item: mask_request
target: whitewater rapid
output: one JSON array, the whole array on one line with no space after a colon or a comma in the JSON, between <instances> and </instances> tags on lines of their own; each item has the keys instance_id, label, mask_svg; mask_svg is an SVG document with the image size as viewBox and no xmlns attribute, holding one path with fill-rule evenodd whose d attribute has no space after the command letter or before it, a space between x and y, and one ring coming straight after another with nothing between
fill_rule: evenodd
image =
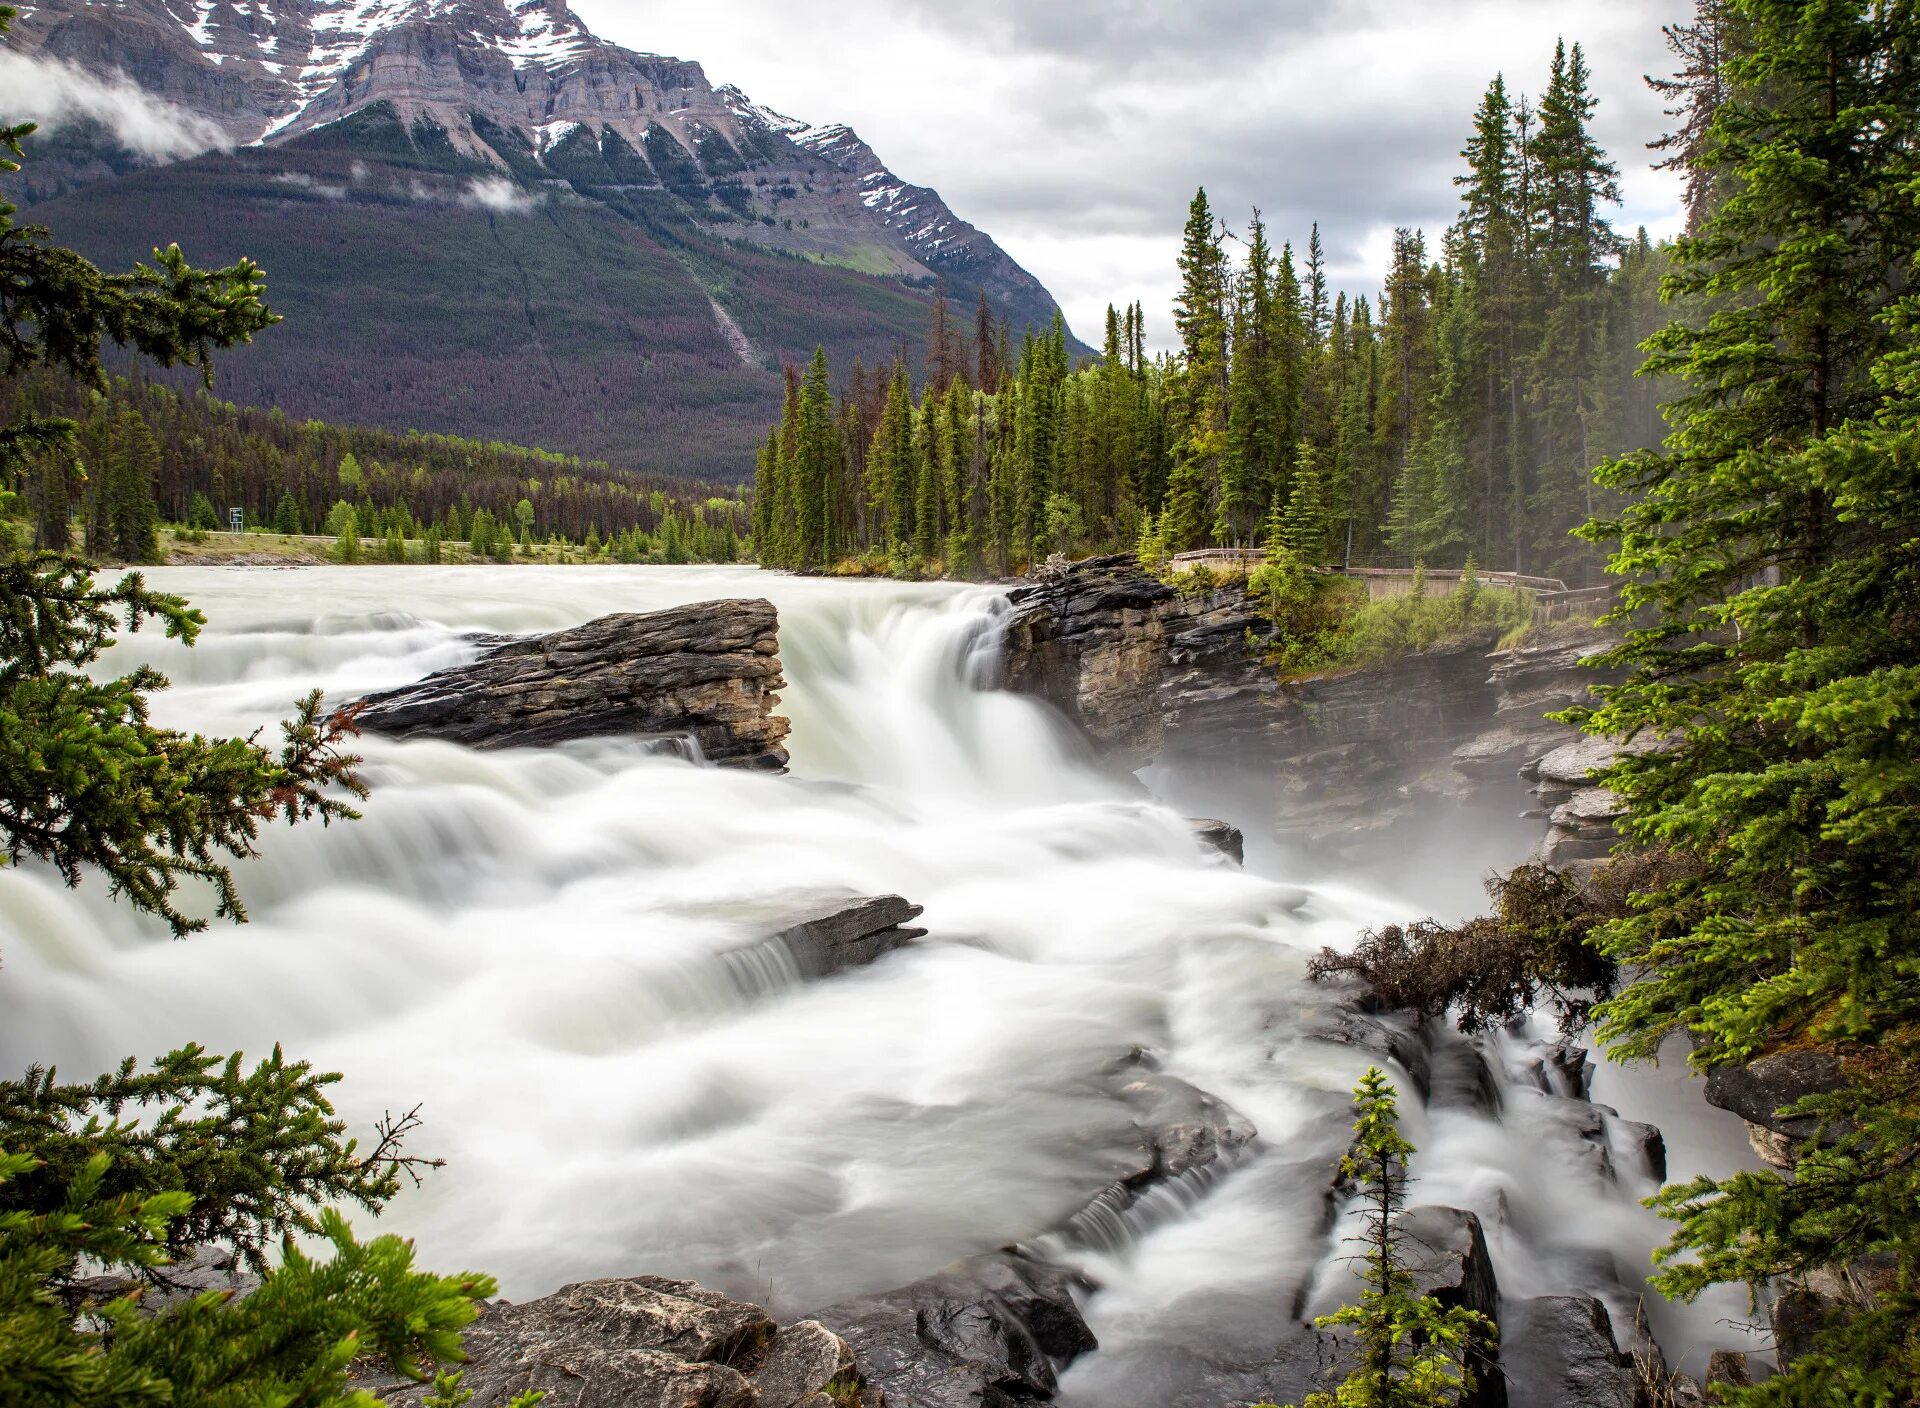
<instances>
[{"instance_id":1,"label":"whitewater rapid","mask_svg":"<svg viewBox=\"0 0 1920 1408\"><path fill-rule=\"evenodd\" d=\"M1164 1345L1212 1338L1251 1344L1325 1273L1324 1175L1344 1136L1323 1117L1369 1062L1366 1052L1300 1036L1276 1016L1314 1003L1306 956L1404 912L1364 883L1244 872L1198 846L1181 816L1096 769L1064 726L1037 703L989 688L998 592L970 587L805 580L735 568L163 569L149 579L201 606L211 623L192 652L145 632L110 651L105 668L152 662L173 679L154 716L169 725L230 733L268 726L314 686L343 701L474 657L473 634L549 631L607 614L725 596L769 596L779 608L793 774L747 776L621 741L483 754L441 744L364 740L371 796L358 823L271 830L238 878L253 921L176 942L89 882L72 892L33 867L0 873L0 1068L54 1061L71 1078L192 1041L263 1056L272 1046L344 1075L336 1103L355 1128L420 1104L425 1125L413 1148L448 1162L380 1220L414 1238L425 1266L487 1269L516 1300L586 1277L646 1273L690 1277L788 1314L902 1284L964 1255L1040 1235L1080 1208L1127 1142L1128 1113L1101 1078L1136 1049L1244 1112L1265 1136L1247 1163L1115 1247L1078 1253L1105 1289L1086 1308L1104 1347L1067 1374L1068 1401L1108 1405L1153 1401L1142 1367ZM1509 1295L1594 1289L1596 1259L1633 1284L1658 1231L1633 1200L1654 1186L1643 1169L1602 1181L1519 1116L1426 1110L1408 1101L1424 1199L1481 1211ZM744 986L720 957L811 896L896 893L924 906L927 938L867 968L769 993Z\"/></svg>"}]
</instances>

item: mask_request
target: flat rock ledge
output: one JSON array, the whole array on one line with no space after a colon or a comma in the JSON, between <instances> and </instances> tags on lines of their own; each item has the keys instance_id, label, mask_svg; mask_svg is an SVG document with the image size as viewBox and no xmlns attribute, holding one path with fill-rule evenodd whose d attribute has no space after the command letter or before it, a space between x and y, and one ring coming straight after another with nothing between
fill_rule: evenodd
<instances>
[{"instance_id":1,"label":"flat rock ledge","mask_svg":"<svg viewBox=\"0 0 1920 1408\"><path fill-rule=\"evenodd\" d=\"M587 738L634 738L688 741L708 762L762 771L784 771L789 721L773 712L784 682L777 653L777 610L766 600L730 599L691 604L651 613L610 615L569 630L499 644L469 665L436 673L417 683L364 699L358 721L367 731L401 739L436 739L482 748L550 745Z\"/></svg>"},{"instance_id":2,"label":"flat rock ledge","mask_svg":"<svg viewBox=\"0 0 1920 1408\"><path fill-rule=\"evenodd\" d=\"M492 1303L464 1336L469 1362L462 1386L474 1392L468 1408L501 1408L527 1389L546 1390L551 1408L880 1408L885 1398L867 1387L846 1342L813 1320L780 1327L756 1305L732 1300L688 1281L644 1276L583 1282L527 1304ZM358 1385L380 1393L385 1403L418 1408L429 1389L384 1378Z\"/></svg>"},{"instance_id":3,"label":"flat rock ledge","mask_svg":"<svg viewBox=\"0 0 1920 1408\"><path fill-rule=\"evenodd\" d=\"M867 966L886 954L926 936L926 929L909 925L924 909L897 895L822 900L806 905L777 921L780 927L768 936L722 954L720 959L744 995L758 998L800 982L816 981L847 969Z\"/></svg>"}]
</instances>

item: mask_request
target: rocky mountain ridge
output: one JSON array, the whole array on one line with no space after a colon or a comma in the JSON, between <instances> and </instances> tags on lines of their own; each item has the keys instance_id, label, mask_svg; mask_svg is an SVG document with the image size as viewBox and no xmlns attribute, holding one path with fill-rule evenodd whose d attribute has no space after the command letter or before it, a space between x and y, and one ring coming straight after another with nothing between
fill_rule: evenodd
<instances>
[{"instance_id":1,"label":"rocky mountain ridge","mask_svg":"<svg viewBox=\"0 0 1920 1408\"><path fill-rule=\"evenodd\" d=\"M1019 321L1044 325L1057 307L1044 288L980 230L957 216L934 190L899 178L859 136L843 124L809 125L756 104L736 87L712 85L700 63L627 49L595 35L559 0L115 0L46 0L25 10L12 38L19 51L102 78L119 74L187 116L202 145L232 148L286 144L375 107L387 107L406 130L440 134L456 154L503 176L568 181L582 165L610 165L622 184L661 189L729 220L728 236L793 255L877 273L980 289ZM28 191L47 196L85 181L89 173L70 168L37 173Z\"/></svg>"},{"instance_id":2,"label":"rocky mountain ridge","mask_svg":"<svg viewBox=\"0 0 1920 1408\"><path fill-rule=\"evenodd\" d=\"M216 395L294 417L501 441L729 489L750 476L766 426L780 415L784 371L824 347L836 367L879 366L924 347L940 288L967 325L981 296L1012 333L1051 326L1059 306L1041 283L928 188L902 179L850 128L801 123L711 81L699 63L629 50L594 35L557 0L39 0L0 43L7 117L41 119L22 170L0 179L0 194L91 260L123 268L172 241L203 267L251 257L264 268L279 327L218 361Z\"/></svg>"}]
</instances>

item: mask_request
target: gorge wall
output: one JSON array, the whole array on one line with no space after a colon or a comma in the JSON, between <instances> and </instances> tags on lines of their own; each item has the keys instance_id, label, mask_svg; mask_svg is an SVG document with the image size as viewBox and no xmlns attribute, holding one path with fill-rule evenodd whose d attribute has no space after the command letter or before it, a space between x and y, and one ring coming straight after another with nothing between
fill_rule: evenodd
<instances>
[{"instance_id":1,"label":"gorge wall","mask_svg":"<svg viewBox=\"0 0 1920 1408\"><path fill-rule=\"evenodd\" d=\"M1467 801L1510 807L1544 823L1540 855L1557 864L1583 864L1603 856L1612 840L1613 802L1586 777L1612 750L1545 716L1587 699L1599 675L1580 664L1609 638L1591 626L1557 626L1504 651L1490 628L1369 666L1298 679L1283 679L1265 659L1277 636L1242 584L1185 594L1144 572L1130 554L1085 559L1015 593L1005 635L1005 684L1054 703L1114 766L1131 771L1155 762L1208 782L1257 777L1273 837L1332 860L1346 859L1375 839Z\"/></svg>"}]
</instances>

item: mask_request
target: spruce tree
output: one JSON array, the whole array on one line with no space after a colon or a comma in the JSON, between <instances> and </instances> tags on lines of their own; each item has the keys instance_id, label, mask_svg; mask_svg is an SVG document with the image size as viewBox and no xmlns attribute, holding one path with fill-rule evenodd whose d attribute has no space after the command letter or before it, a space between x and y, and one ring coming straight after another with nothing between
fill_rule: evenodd
<instances>
[{"instance_id":1,"label":"spruce tree","mask_svg":"<svg viewBox=\"0 0 1920 1408\"><path fill-rule=\"evenodd\" d=\"M1409 1161L1415 1150L1398 1130L1397 1093L1380 1070L1371 1066L1353 1092L1358 1113L1352 1149L1341 1163L1342 1176L1354 1183L1363 1210L1358 1234L1349 1240L1361 1247L1361 1300L1317 1321L1321 1328L1345 1331L1349 1372L1335 1392L1309 1395L1304 1408L1446 1408L1469 1401L1477 1383L1476 1366L1487 1358L1495 1340L1495 1328L1482 1314L1462 1307L1445 1307L1433 1296L1419 1294L1411 1267L1414 1256L1397 1221L1406 1199Z\"/></svg>"},{"instance_id":2,"label":"spruce tree","mask_svg":"<svg viewBox=\"0 0 1920 1408\"><path fill-rule=\"evenodd\" d=\"M133 565L159 561L157 506L154 497L154 476L160 462L160 445L143 417L130 407L122 412L114 424L108 463L104 467L105 539L94 548L119 561Z\"/></svg>"},{"instance_id":3,"label":"spruce tree","mask_svg":"<svg viewBox=\"0 0 1920 1408\"><path fill-rule=\"evenodd\" d=\"M1249 227L1247 260L1235 303L1225 436L1213 535L1220 543L1249 545L1261 515L1272 496L1279 471L1274 419L1280 410L1275 397L1277 370L1274 261L1257 210Z\"/></svg>"},{"instance_id":4,"label":"spruce tree","mask_svg":"<svg viewBox=\"0 0 1920 1408\"><path fill-rule=\"evenodd\" d=\"M1920 14L1913 7L1735 0L1740 45L1698 160L1724 200L1678 249L1669 292L1697 310L1651 339L1649 371L1682 379L1666 446L1609 462L1601 478L1631 502L1582 531L1612 549L1628 636L1603 662L1630 673L1574 718L1596 733L1655 744L1601 775L1625 801L1628 837L1681 857L1684 876L1641 897L1635 913L1604 931L1605 950L1639 978L1601 1010L1602 1033L1626 1055L1652 1056L1669 1033L1691 1032L1696 1066L1725 1067L1771 1052L1820 1046L1837 1056L1846 1088L1795 1107L1821 1130L1800 1146L1791 1177L1764 1170L1670 1188L1659 1203L1678 1226L1658 1285L1686 1297L1715 1283L1847 1285L1853 1265L1883 1267L1847 1292L1776 1379L1727 1395L1742 1405L1892 1404L1920 1399L1920 1010L1920 650L1911 615L1920 594L1920 265L1920 162Z\"/></svg>"},{"instance_id":5,"label":"spruce tree","mask_svg":"<svg viewBox=\"0 0 1920 1408\"><path fill-rule=\"evenodd\" d=\"M803 379L800 393L798 434L793 472L798 540L797 558L800 566L825 566L831 562L835 549L833 530L836 500L843 459L833 407L829 367L824 349L817 347Z\"/></svg>"}]
</instances>

